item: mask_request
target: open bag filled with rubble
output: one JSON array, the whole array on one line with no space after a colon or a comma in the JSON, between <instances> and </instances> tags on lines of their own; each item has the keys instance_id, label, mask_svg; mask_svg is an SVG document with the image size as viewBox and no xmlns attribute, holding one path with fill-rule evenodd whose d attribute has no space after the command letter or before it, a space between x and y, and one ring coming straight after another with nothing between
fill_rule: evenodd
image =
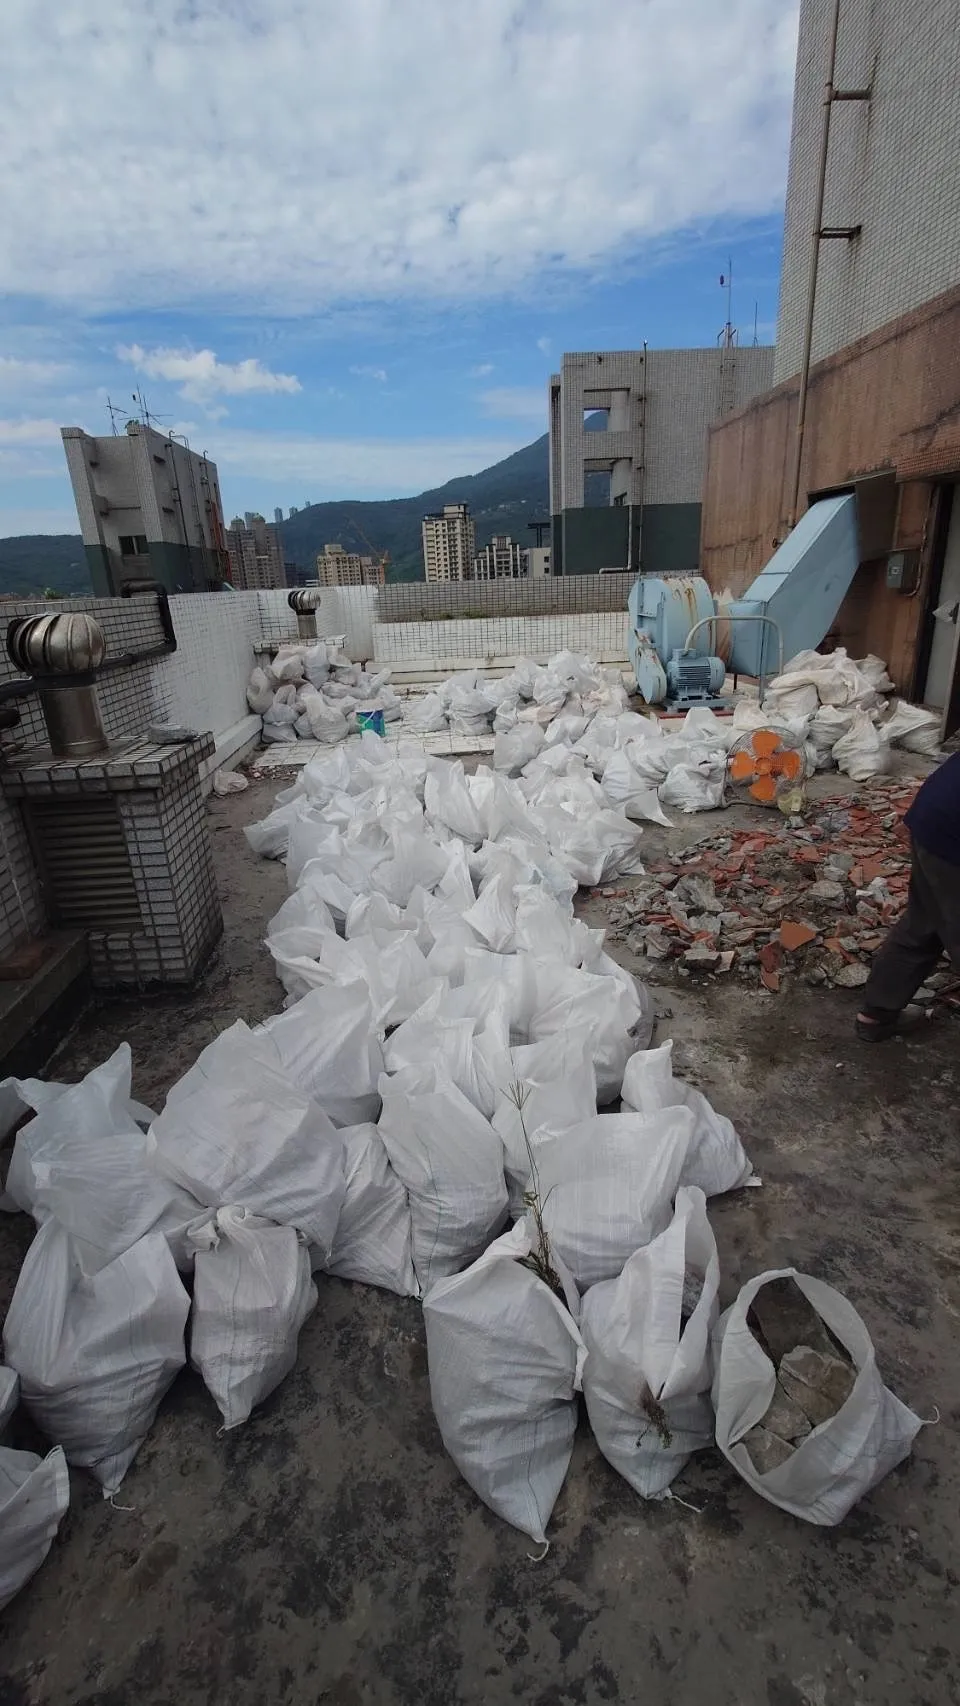
<instances>
[{"instance_id":1,"label":"open bag filled with rubble","mask_svg":"<svg viewBox=\"0 0 960 1706\"><path fill-rule=\"evenodd\" d=\"M884 1386L867 1328L850 1302L825 1282L790 1269L767 1272L748 1282L716 1326L714 1392L717 1445L740 1474L760 1495L806 1521L825 1526L838 1524L854 1505L908 1455L922 1421Z\"/></svg>"}]
</instances>

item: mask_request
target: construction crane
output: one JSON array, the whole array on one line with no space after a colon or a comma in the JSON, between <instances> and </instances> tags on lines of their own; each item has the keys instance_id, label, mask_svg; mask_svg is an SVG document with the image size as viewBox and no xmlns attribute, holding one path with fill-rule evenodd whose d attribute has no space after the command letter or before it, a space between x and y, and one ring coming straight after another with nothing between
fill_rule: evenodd
<instances>
[{"instance_id":1,"label":"construction crane","mask_svg":"<svg viewBox=\"0 0 960 1706\"><path fill-rule=\"evenodd\" d=\"M389 552L378 553L370 542L366 534L358 522L354 521L352 525L354 530L379 568L381 582L385 581L387 567L390 561L390 556Z\"/></svg>"}]
</instances>

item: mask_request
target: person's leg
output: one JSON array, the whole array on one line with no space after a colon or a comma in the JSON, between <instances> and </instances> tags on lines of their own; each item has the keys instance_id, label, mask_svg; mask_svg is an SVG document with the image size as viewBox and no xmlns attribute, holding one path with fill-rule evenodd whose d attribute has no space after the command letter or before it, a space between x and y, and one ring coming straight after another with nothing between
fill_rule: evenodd
<instances>
[{"instance_id":1,"label":"person's leg","mask_svg":"<svg viewBox=\"0 0 960 1706\"><path fill-rule=\"evenodd\" d=\"M874 957L859 1017L860 1034L868 1034L871 1024L887 1035L916 991L936 967L949 937L960 964L960 869L935 858L914 844L912 850L912 868L906 910Z\"/></svg>"}]
</instances>

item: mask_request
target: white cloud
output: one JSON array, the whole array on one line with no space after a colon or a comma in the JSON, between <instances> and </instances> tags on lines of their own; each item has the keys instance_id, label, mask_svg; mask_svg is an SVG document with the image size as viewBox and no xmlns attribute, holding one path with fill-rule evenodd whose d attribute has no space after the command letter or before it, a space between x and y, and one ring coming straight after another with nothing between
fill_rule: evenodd
<instances>
[{"instance_id":1,"label":"white cloud","mask_svg":"<svg viewBox=\"0 0 960 1706\"><path fill-rule=\"evenodd\" d=\"M0 419L0 446L16 445L31 448L38 448L52 444L61 445L60 428L57 422L47 419Z\"/></svg>"},{"instance_id":2,"label":"white cloud","mask_svg":"<svg viewBox=\"0 0 960 1706\"><path fill-rule=\"evenodd\" d=\"M536 347L543 355L549 355L552 347L552 340L548 337L541 337L536 340Z\"/></svg>"},{"instance_id":3,"label":"white cloud","mask_svg":"<svg viewBox=\"0 0 960 1706\"><path fill-rule=\"evenodd\" d=\"M386 383L388 379L387 371L380 367L364 365L355 365L350 367L349 372L355 376L371 378L381 383Z\"/></svg>"},{"instance_id":4,"label":"white cloud","mask_svg":"<svg viewBox=\"0 0 960 1706\"><path fill-rule=\"evenodd\" d=\"M45 360L32 360L0 356L0 390L19 391L24 388L41 386L57 382L70 371L66 364Z\"/></svg>"},{"instance_id":5,"label":"white cloud","mask_svg":"<svg viewBox=\"0 0 960 1706\"><path fill-rule=\"evenodd\" d=\"M545 386L531 387L506 387L489 389L480 394L480 401L484 414L492 418L522 420L538 423L541 432L547 429L547 402Z\"/></svg>"},{"instance_id":6,"label":"white cloud","mask_svg":"<svg viewBox=\"0 0 960 1706\"><path fill-rule=\"evenodd\" d=\"M489 376L494 370L494 364L490 363L483 363L475 366L469 370L469 377L474 378L481 378Z\"/></svg>"},{"instance_id":7,"label":"white cloud","mask_svg":"<svg viewBox=\"0 0 960 1706\"><path fill-rule=\"evenodd\" d=\"M138 344L117 347L116 355L148 378L164 380L177 385L182 399L199 405L213 418L220 418L227 410L213 405L214 397L248 395L254 393L295 393L301 390L300 381L293 375L272 372L257 359L251 358L235 363L220 362L212 350L188 351L166 348L144 349Z\"/></svg>"},{"instance_id":8,"label":"white cloud","mask_svg":"<svg viewBox=\"0 0 960 1706\"><path fill-rule=\"evenodd\" d=\"M512 292L566 270L599 269L698 222L732 222L778 209L784 186L798 0L651 0L598 13L580 0L486 0L480 10L446 1L280 0L171 5L165 0L6 0L0 88L0 142L6 167L0 181L0 289L107 311L213 301L225 309L313 313L331 303L430 297L461 300Z\"/></svg>"},{"instance_id":9,"label":"white cloud","mask_svg":"<svg viewBox=\"0 0 960 1706\"><path fill-rule=\"evenodd\" d=\"M242 491L242 483L255 481L273 486L310 485L315 501L360 495L391 496L412 494L437 486L454 477L474 473L512 454L525 440L522 434L505 439L465 439L357 440L269 434L240 430L214 428L203 446L217 464L222 487L229 487L235 495L225 499L228 509Z\"/></svg>"}]
</instances>

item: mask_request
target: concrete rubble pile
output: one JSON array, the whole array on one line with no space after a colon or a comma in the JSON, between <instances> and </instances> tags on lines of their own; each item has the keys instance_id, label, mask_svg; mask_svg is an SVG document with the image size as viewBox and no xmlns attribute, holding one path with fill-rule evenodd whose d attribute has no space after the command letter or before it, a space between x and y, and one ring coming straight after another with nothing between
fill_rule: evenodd
<instances>
[{"instance_id":1,"label":"concrete rubble pile","mask_svg":"<svg viewBox=\"0 0 960 1706\"><path fill-rule=\"evenodd\" d=\"M516 779L428 757L417 745L366 736L308 764L268 818L246 832L254 848L286 859L290 894L268 927L267 945L287 994L284 1010L254 1029L238 1021L208 1046L155 1113L132 1100L128 1045L76 1086L9 1080L0 1087L0 1136L16 1131L4 1202L38 1223L4 1327L4 1355L25 1407L55 1450L26 1466L0 1447L0 1499L24 1477L44 1477L25 1544L0 1545L0 1582L12 1593L42 1560L65 1506L64 1456L115 1494L189 1352L229 1429L242 1424L295 1365L298 1337L330 1274L423 1300L432 1401L445 1445L470 1485L493 1510L540 1543L569 1465L581 1391L601 1450L642 1496L662 1496L691 1453L716 1441L763 1496L816 1522L835 1522L908 1451L919 1422L883 1388L864 1325L838 1294L806 1294L857 1369L852 1394L791 1447L791 1458L763 1475L742 1441L769 1408L751 1393L756 1371L740 1341L736 1307L718 1320L719 1264L706 1199L757 1181L733 1124L672 1073L670 1044L653 1050L651 999L572 913L576 888L636 867L637 826L600 805L594 781L545 770ZM869 1449L850 1447L852 1409ZM759 1377L772 1387L779 1374L766 1356Z\"/></svg>"},{"instance_id":2,"label":"concrete rubble pile","mask_svg":"<svg viewBox=\"0 0 960 1706\"><path fill-rule=\"evenodd\" d=\"M901 823L918 786L882 780L865 791L819 807L815 823L799 818L709 838L666 861L648 862L646 874L631 890L605 890L611 904L608 931L663 974L725 976L734 973L777 994L794 976L813 986L856 988L866 983L870 960L903 907L909 882L909 845ZM922 1004L952 1002L960 981L948 972L937 972L915 998Z\"/></svg>"}]
</instances>

